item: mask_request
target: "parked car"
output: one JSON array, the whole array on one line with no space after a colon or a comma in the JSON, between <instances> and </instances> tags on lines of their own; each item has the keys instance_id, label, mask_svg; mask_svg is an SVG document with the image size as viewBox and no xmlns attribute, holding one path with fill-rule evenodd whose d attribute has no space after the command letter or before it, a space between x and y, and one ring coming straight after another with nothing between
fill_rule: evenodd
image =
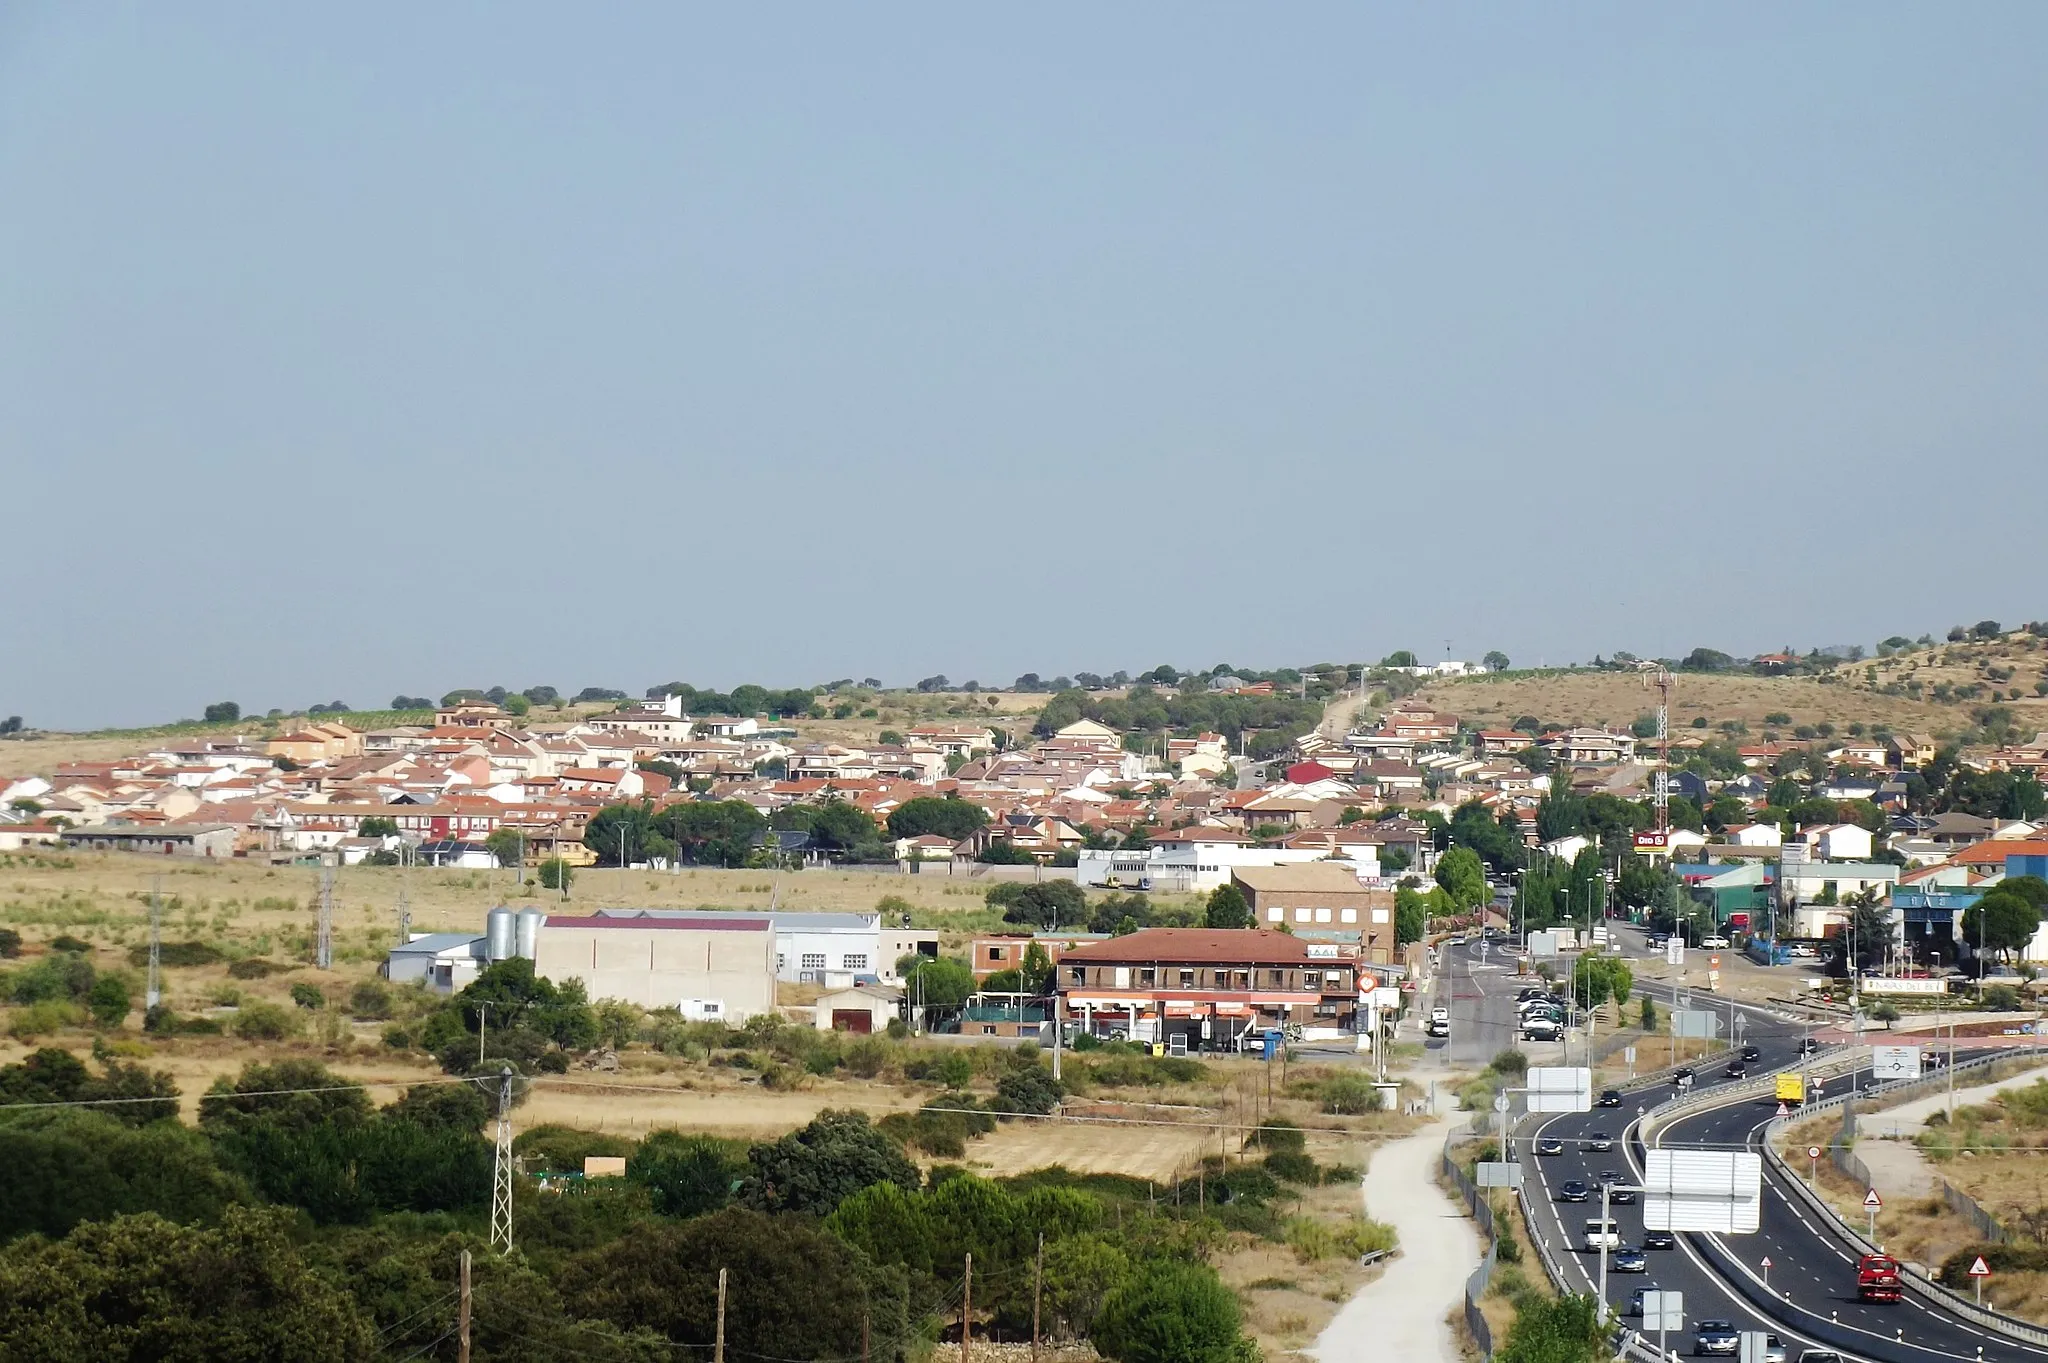
<instances>
[{"instance_id":1,"label":"parked car","mask_svg":"<svg viewBox=\"0 0 2048 1363\"><path fill-rule=\"evenodd\" d=\"M1819 953L1813 946L1803 943L1795 943L1786 948L1787 957L1799 959L1816 959Z\"/></svg>"},{"instance_id":2,"label":"parked car","mask_svg":"<svg viewBox=\"0 0 2048 1363\"><path fill-rule=\"evenodd\" d=\"M1524 1041L1556 1041L1562 1033L1562 1028L1557 1021L1546 1018L1535 1018L1525 1022L1521 1028Z\"/></svg>"},{"instance_id":3,"label":"parked car","mask_svg":"<svg viewBox=\"0 0 2048 1363\"><path fill-rule=\"evenodd\" d=\"M1449 1021L1432 1019L1425 1025L1425 1034L1430 1037L1448 1037L1451 1031Z\"/></svg>"},{"instance_id":4,"label":"parked car","mask_svg":"<svg viewBox=\"0 0 2048 1363\"><path fill-rule=\"evenodd\" d=\"M1714 935L1701 938L1699 944L1701 948L1710 950L1719 949L1727 949L1730 945L1730 941L1726 936Z\"/></svg>"}]
</instances>

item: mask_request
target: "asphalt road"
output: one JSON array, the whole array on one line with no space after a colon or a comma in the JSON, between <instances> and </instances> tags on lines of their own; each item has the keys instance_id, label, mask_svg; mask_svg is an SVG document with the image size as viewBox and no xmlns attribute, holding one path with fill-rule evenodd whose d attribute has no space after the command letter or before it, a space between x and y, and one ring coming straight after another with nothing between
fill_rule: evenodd
<instances>
[{"instance_id":1,"label":"asphalt road","mask_svg":"<svg viewBox=\"0 0 2048 1363\"><path fill-rule=\"evenodd\" d=\"M1646 1274L1608 1274L1607 1299L1625 1309L1635 1287L1652 1287L1683 1292L1685 1329L1668 1337L1674 1352L1690 1352L1693 1327L1702 1319L1727 1319L1739 1329L1773 1331L1787 1344L1794 1359L1801 1348L1831 1348L1878 1363L1931 1363L1935 1360L2048 1359L2048 1352L1984 1332L1907 1298L1897 1303L1863 1303L1855 1297L1855 1251L1823 1222L1809 1218L1767 1165L1760 1231L1746 1236L1681 1235L1676 1250L1650 1252ZM1576 1291L1597 1291L1600 1257L1581 1250L1585 1222L1599 1218L1598 1181L1604 1171L1618 1172L1626 1183L1641 1183L1642 1146L1622 1139L1637 1115L1677 1094L1668 1084L1628 1090L1621 1108L1555 1116L1538 1126L1515 1156L1524 1161L1534 1227ZM1776 1114L1775 1100L1764 1099L1682 1117L1659 1131L1656 1142L1667 1147L1759 1149L1762 1129ZM1763 1053L1750 1069L1759 1073L1793 1062L1806 1026L1742 1005L1743 1040ZM1611 1207L1624 1244L1641 1245L1644 1231L1640 1204ZM1510 967L1505 973L1477 972L1475 992L1501 994L1510 1004L1517 982ZM1585 1203L1556 1201L1557 1189L1570 1179L1585 1183L1595 1194ZM1717 1064L1699 1068L1693 1093L1702 1093L1729 1082ZM1549 1136L1564 1141L1561 1155L1535 1156L1533 1142ZM1612 1151L1594 1152L1583 1143L1597 1131L1616 1138ZM1643 987L1668 1002L1668 990L1653 981ZM1767 1288L1760 1263L1772 1259Z\"/></svg>"}]
</instances>

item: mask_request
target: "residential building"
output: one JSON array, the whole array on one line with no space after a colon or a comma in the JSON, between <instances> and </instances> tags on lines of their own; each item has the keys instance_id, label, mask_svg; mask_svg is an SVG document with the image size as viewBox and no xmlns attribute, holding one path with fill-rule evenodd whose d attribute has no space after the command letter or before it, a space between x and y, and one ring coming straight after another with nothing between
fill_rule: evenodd
<instances>
[{"instance_id":1,"label":"residential building","mask_svg":"<svg viewBox=\"0 0 2048 1363\"><path fill-rule=\"evenodd\" d=\"M1333 1040L1353 1031L1359 1008L1359 970L1338 945L1314 943L1273 931L1156 928L1073 947L1062 956L1055 974L1064 1017L1089 1034L1165 1043L1177 1050L1233 1050L1271 1028L1308 1040Z\"/></svg>"},{"instance_id":2,"label":"residential building","mask_svg":"<svg viewBox=\"0 0 2048 1363\"><path fill-rule=\"evenodd\" d=\"M1396 949L1392 891L1366 888L1349 862L1316 861L1312 863L1269 867L1239 867L1232 876L1250 904L1255 922L1263 926L1287 925L1293 928L1350 928L1359 931L1365 959L1374 964L1391 964Z\"/></svg>"},{"instance_id":3,"label":"residential building","mask_svg":"<svg viewBox=\"0 0 2048 1363\"><path fill-rule=\"evenodd\" d=\"M234 826L223 824L110 824L66 829L63 840L70 847L103 851L115 851L198 858L228 858L234 855L238 833Z\"/></svg>"},{"instance_id":4,"label":"residential building","mask_svg":"<svg viewBox=\"0 0 2048 1363\"><path fill-rule=\"evenodd\" d=\"M882 1033L891 1021L903 1016L904 996L901 990L874 985L858 985L822 994L814 1008L815 1028L820 1031L840 1031L858 1035Z\"/></svg>"}]
</instances>

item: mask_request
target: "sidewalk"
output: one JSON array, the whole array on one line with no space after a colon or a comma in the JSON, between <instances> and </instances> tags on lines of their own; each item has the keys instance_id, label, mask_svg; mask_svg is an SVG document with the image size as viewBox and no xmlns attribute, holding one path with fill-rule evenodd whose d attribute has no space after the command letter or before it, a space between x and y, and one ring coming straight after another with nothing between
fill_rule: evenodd
<instances>
[{"instance_id":1,"label":"sidewalk","mask_svg":"<svg viewBox=\"0 0 2048 1363\"><path fill-rule=\"evenodd\" d=\"M1411 1363L1458 1363L1462 1356L1446 1318L1462 1306L1464 1282L1483 1257L1476 1227L1439 1188L1435 1178L1443 1141L1454 1122L1441 1119L1402 1139L1377 1148L1362 1182L1365 1213L1395 1226L1400 1251L1379 1278L1367 1284L1342 1308L1306 1353L1321 1363L1382 1363L1391 1358Z\"/></svg>"}]
</instances>

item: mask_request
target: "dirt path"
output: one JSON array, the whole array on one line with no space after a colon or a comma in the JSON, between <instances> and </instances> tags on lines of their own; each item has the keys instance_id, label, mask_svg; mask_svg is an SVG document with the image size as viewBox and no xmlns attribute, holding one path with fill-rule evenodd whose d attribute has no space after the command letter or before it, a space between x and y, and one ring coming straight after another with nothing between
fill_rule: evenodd
<instances>
[{"instance_id":1,"label":"dirt path","mask_svg":"<svg viewBox=\"0 0 2048 1363\"><path fill-rule=\"evenodd\" d=\"M1929 1162L1913 1140L1925 1129L1926 1119L1934 1113L1946 1111L1951 1098L1943 1092L1858 1117L1857 1155L1869 1170L1879 1195L1893 1201L1925 1196L1933 1191L1935 1178ZM1987 1102L2002 1090L2031 1083L2048 1076L2048 1068L2042 1068L1992 1083L1958 1089L1952 1098L1957 1107Z\"/></svg>"},{"instance_id":2,"label":"dirt path","mask_svg":"<svg viewBox=\"0 0 2048 1363\"><path fill-rule=\"evenodd\" d=\"M1445 1317L1461 1303L1463 1283L1482 1257L1475 1227L1437 1186L1434 1173L1450 1121L1438 1121L1377 1149L1372 1156L1362 1187L1366 1213L1395 1227L1401 1251L1384 1272L1344 1305L1307 1353L1322 1363L1380 1363L1391 1358L1407 1363L1455 1363L1463 1357Z\"/></svg>"}]
</instances>

